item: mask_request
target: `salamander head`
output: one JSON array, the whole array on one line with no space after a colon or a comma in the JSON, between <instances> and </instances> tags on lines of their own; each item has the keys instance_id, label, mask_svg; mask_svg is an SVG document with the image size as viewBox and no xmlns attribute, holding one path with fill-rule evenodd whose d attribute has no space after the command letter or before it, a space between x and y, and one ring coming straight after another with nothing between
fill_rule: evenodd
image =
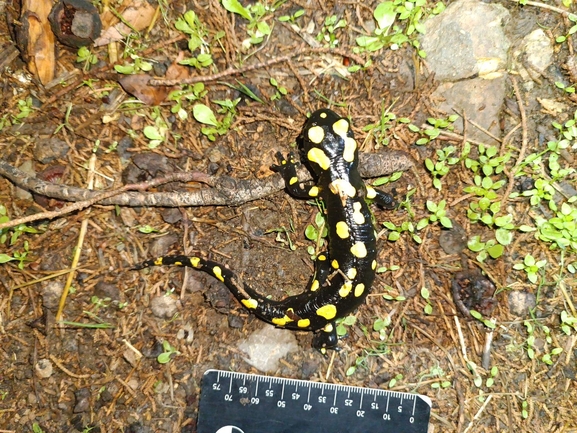
<instances>
[{"instance_id":1,"label":"salamander head","mask_svg":"<svg viewBox=\"0 0 577 433\"><path fill-rule=\"evenodd\" d=\"M357 164L358 154L357 144L353 137L353 133L348 120L327 109L321 109L314 112L306 122L298 141L302 156L301 160L307 162L316 175L320 175L335 166L352 166Z\"/></svg>"}]
</instances>

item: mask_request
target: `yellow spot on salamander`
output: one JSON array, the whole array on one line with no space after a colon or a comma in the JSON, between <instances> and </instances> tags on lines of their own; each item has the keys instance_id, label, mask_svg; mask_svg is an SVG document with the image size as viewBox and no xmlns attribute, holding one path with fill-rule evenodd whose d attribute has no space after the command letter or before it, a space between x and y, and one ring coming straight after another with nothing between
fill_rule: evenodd
<instances>
[{"instance_id":1,"label":"yellow spot on salamander","mask_svg":"<svg viewBox=\"0 0 577 433\"><path fill-rule=\"evenodd\" d=\"M214 276L222 282L224 282L224 278L222 275L222 269L218 266L216 266L212 268Z\"/></svg>"},{"instance_id":2,"label":"yellow spot on salamander","mask_svg":"<svg viewBox=\"0 0 577 433\"><path fill-rule=\"evenodd\" d=\"M331 320L335 318L337 313L336 305L328 304L317 309L316 314L319 316L323 317L327 320Z\"/></svg>"},{"instance_id":3,"label":"yellow spot on salamander","mask_svg":"<svg viewBox=\"0 0 577 433\"><path fill-rule=\"evenodd\" d=\"M320 255L316 258L320 261L324 261L328 258L323 254Z\"/></svg>"},{"instance_id":4,"label":"yellow spot on salamander","mask_svg":"<svg viewBox=\"0 0 577 433\"><path fill-rule=\"evenodd\" d=\"M364 224L366 220L365 217L361 211L363 205L359 202L355 202L354 204L353 202L353 219L356 224Z\"/></svg>"},{"instance_id":5,"label":"yellow spot on salamander","mask_svg":"<svg viewBox=\"0 0 577 433\"><path fill-rule=\"evenodd\" d=\"M345 221L340 221L336 223L336 232L338 236L342 239L347 239L349 236L349 228Z\"/></svg>"},{"instance_id":6,"label":"yellow spot on salamander","mask_svg":"<svg viewBox=\"0 0 577 433\"><path fill-rule=\"evenodd\" d=\"M377 194L375 189L368 185L366 185L367 197L369 199L373 199L375 198Z\"/></svg>"},{"instance_id":7,"label":"yellow spot on salamander","mask_svg":"<svg viewBox=\"0 0 577 433\"><path fill-rule=\"evenodd\" d=\"M377 264L376 260L373 260L372 264L371 265L372 270L375 270L377 266Z\"/></svg>"},{"instance_id":8,"label":"yellow spot on salamander","mask_svg":"<svg viewBox=\"0 0 577 433\"><path fill-rule=\"evenodd\" d=\"M333 124L333 131L338 135L344 138L345 138L347 133L349 129L349 124L347 120L343 118L341 118Z\"/></svg>"},{"instance_id":9,"label":"yellow spot on salamander","mask_svg":"<svg viewBox=\"0 0 577 433\"><path fill-rule=\"evenodd\" d=\"M271 321L274 325L282 327L287 325L286 324L292 321L294 321L287 316L286 314L284 317L280 318L273 318Z\"/></svg>"},{"instance_id":10,"label":"yellow spot on salamander","mask_svg":"<svg viewBox=\"0 0 577 433\"><path fill-rule=\"evenodd\" d=\"M323 331L329 333L333 332L334 327L333 327L332 323L328 323L323 329Z\"/></svg>"},{"instance_id":11,"label":"yellow spot on salamander","mask_svg":"<svg viewBox=\"0 0 577 433\"><path fill-rule=\"evenodd\" d=\"M347 197L351 198L356 195L356 190L349 181L342 179L337 179L329 184L329 188L332 193L339 195L342 199L346 199Z\"/></svg>"},{"instance_id":12,"label":"yellow spot on salamander","mask_svg":"<svg viewBox=\"0 0 577 433\"><path fill-rule=\"evenodd\" d=\"M338 269L339 267L338 261L335 259L333 259L331 263L331 265L334 269Z\"/></svg>"},{"instance_id":13,"label":"yellow spot on salamander","mask_svg":"<svg viewBox=\"0 0 577 433\"><path fill-rule=\"evenodd\" d=\"M173 264L176 266L182 266L182 262L178 261L175 261Z\"/></svg>"},{"instance_id":14,"label":"yellow spot on salamander","mask_svg":"<svg viewBox=\"0 0 577 433\"><path fill-rule=\"evenodd\" d=\"M343 159L348 162L353 162L355 158L355 152L357 148L357 144L355 140L353 138L349 137L345 137L344 140L344 144Z\"/></svg>"},{"instance_id":15,"label":"yellow spot on salamander","mask_svg":"<svg viewBox=\"0 0 577 433\"><path fill-rule=\"evenodd\" d=\"M348 279L352 280L357 276L357 272L356 268L350 268L347 272L346 274Z\"/></svg>"},{"instance_id":16,"label":"yellow spot on salamander","mask_svg":"<svg viewBox=\"0 0 577 433\"><path fill-rule=\"evenodd\" d=\"M324 170L328 170L330 166L330 160L323 150L318 148L312 148L308 151L307 156L308 160L317 164Z\"/></svg>"},{"instance_id":17,"label":"yellow spot on salamander","mask_svg":"<svg viewBox=\"0 0 577 433\"><path fill-rule=\"evenodd\" d=\"M319 281L315 279L312 283L310 289L313 292L318 290L320 285Z\"/></svg>"},{"instance_id":18,"label":"yellow spot on salamander","mask_svg":"<svg viewBox=\"0 0 577 433\"><path fill-rule=\"evenodd\" d=\"M249 299L245 299L241 300L241 302L246 308L251 309L256 309L258 305L258 304L257 300L250 298Z\"/></svg>"},{"instance_id":19,"label":"yellow spot on salamander","mask_svg":"<svg viewBox=\"0 0 577 433\"><path fill-rule=\"evenodd\" d=\"M163 263L163 257L161 257L157 258L154 262L154 265L159 266L161 266Z\"/></svg>"},{"instance_id":20,"label":"yellow spot on salamander","mask_svg":"<svg viewBox=\"0 0 577 433\"><path fill-rule=\"evenodd\" d=\"M289 185L293 185L297 183L298 181L298 177L292 177L289 181Z\"/></svg>"},{"instance_id":21,"label":"yellow spot on salamander","mask_svg":"<svg viewBox=\"0 0 577 433\"><path fill-rule=\"evenodd\" d=\"M312 186L314 187L311 187L308 193L310 197L317 197L319 193L320 190L319 189L317 186Z\"/></svg>"},{"instance_id":22,"label":"yellow spot on salamander","mask_svg":"<svg viewBox=\"0 0 577 433\"><path fill-rule=\"evenodd\" d=\"M320 117L324 119L325 118L327 117L327 113L325 112L321 112L320 115Z\"/></svg>"},{"instance_id":23,"label":"yellow spot on salamander","mask_svg":"<svg viewBox=\"0 0 577 433\"><path fill-rule=\"evenodd\" d=\"M200 267L200 258L196 257L192 257L189 259L191 266L192 266L196 268Z\"/></svg>"},{"instance_id":24,"label":"yellow spot on salamander","mask_svg":"<svg viewBox=\"0 0 577 433\"><path fill-rule=\"evenodd\" d=\"M339 295L344 298L348 296L352 288L352 284L351 282L347 282L343 284L343 285L339 290Z\"/></svg>"},{"instance_id":25,"label":"yellow spot on salamander","mask_svg":"<svg viewBox=\"0 0 577 433\"><path fill-rule=\"evenodd\" d=\"M366 245L362 242L356 242L350 249L351 253L356 257L358 258L362 258L366 257L367 253Z\"/></svg>"},{"instance_id":26,"label":"yellow spot on salamander","mask_svg":"<svg viewBox=\"0 0 577 433\"><path fill-rule=\"evenodd\" d=\"M308 137L310 141L316 144L320 144L324 139L325 138L325 134L323 128L319 126L312 126L307 132Z\"/></svg>"},{"instance_id":27,"label":"yellow spot on salamander","mask_svg":"<svg viewBox=\"0 0 577 433\"><path fill-rule=\"evenodd\" d=\"M365 285L362 283L360 283L355 287L354 292L354 296L356 297L360 297L363 293L365 289Z\"/></svg>"},{"instance_id":28,"label":"yellow spot on salamander","mask_svg":"<svg viewBox=\"0 0 577 433\"><path fill-rule=\"evenodd\" d=\"M297 326L300 328L305 328L310 326L310 320L308 319L300 319L299 321L298 319Z\"/></svg>"}]
</instances>

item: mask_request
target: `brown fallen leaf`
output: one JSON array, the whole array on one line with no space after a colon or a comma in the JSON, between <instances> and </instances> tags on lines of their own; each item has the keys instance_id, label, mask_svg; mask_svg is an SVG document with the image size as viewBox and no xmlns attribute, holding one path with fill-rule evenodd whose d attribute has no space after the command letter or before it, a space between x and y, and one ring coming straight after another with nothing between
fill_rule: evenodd
<instances>
[{"instance_id":1,"label":"brown fallen leaf","mask_svg":"<svg viewBox=\"0 0 577 433\"><path fill-rule=\"evenodd\" d=\"M146 1L144 0L135 0L133 4L125 9L121 14L123 18L124 22L117 22L116 24L106 29L99 38L95 40L94 45L98 47L104 45L121 40L131 33L133 28L138 31L145 29L150 25L155 13L155 8ZM102 20L104 24L108 21L107 17L103 15ZM129 23L130 27L124 23Z\"/></svg>"},{"instance_id":2,"label":"brown fallen leaf","mask_svg":"<svg viewBox=\"0 0 577 433\"><path fill-rule=\"evenodd\" d=\"M134 96L147 105L159 105L165 100L169 93L178 86L149 86L148 81L152 78L146 74L125 75L119 79L119 83L126 92ZM187 79L190 75L191 68L178 64L178 62L184 58L184 53L180 52L175 61L167 69L165 77L168 79Z\"/></svg>"}]
</instances>

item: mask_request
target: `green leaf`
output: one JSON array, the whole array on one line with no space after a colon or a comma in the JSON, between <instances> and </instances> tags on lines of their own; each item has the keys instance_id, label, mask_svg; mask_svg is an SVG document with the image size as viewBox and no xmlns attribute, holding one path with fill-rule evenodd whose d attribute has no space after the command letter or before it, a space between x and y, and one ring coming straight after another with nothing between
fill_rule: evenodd
<instances>
[{"instance_id":1,"label":"green leaf","mask_svg":"<svg viewBox=\"0 0 577 433\"><path fill-rule=\"evenodd\" d=\"M214 126L218 126L217 120L212 110L207 106L203 104L195 104L193 108L193 115L196 120L201 123Z\"/></svg>"},{"instance_id":2,"label":"green leaf","mask_svg":"<svg viewBox=\"0 0 577 433\"><path fill-rule=\"evenodd\" d=\"M383 30L389 29L395 21L396 18L395 5L392 1L388 1L379 4L374 11L374 17L377 22L379 28Z\"/></svg>"},{"instance_id":3,"label":"green leaf","mask_svg":"<svg viewBox=\"0 0 577 433\"><path fill-rule=\"evenodd\" d=\"M161 364L165 364L169 362L171 358L171 352L164 352L159 355L158 354L157 361Z\"/></svg>"},{"instance_id":4,"label":"green leaf","mask_svg":"<svg viewBox=\"0 0 577 433\"><path fill-rule=\"evenodd\" d=\"M222 0L223 6L230 12L235 13L240 15L244 18L250 21L253 20L252 16L248 10L244 7L242 5L238 0Z\"/></svg>"},{"instance_id":5,"label":"green leaf","mask_svg":"<svg viewBox=\"0 0 577 433\"><path fill-rule=\"evenodd\" d=\"M499 244L497 244L487 249L488 254L494 259L498 258L499 257L503 254L504 250L504 249L503 245Z\"/></svg>"},{"instance_id":6,"label":"green leaf","mask_svg":"<svg viewBox=\"0 0 577 433\"><path fill-rule=\"evenodd\" d=\"M510 230L504 229L497 229L495 232L496 240L502 245L510 245L513 239L513 234Z\"/></svg>"},{"instance_id":7,"label":"green leaf","mask_svg":"<svg viewBox=\"0 0 577 433\"><path fill-rule=\"evenodd\" d=\"M449 217L441 217L439 220L442 226L446 228L451 228L453 227L452 222Z\"/></svg>"},{"instance_id":8,"label":"green leaf","mask_svg":"<svg viewBox=\"0 0 577 433\"><path fill-rule=\"evenodd\" d=\"M6 254L0 254L0 264L6 263L13 260L17 260L11 256L10 256Z\"/></svg>"},{"instance_id":9,"label":"green leaf","mask_svg":"<svg viewBox=\"0 0 577 433\"><path fill-rule=\"evenodd\" d=\"M151 140L163 140L164 136L160 133L159 129L155 126L147 125L143 130L145 137Z\"/></svg>"}]
</instances>

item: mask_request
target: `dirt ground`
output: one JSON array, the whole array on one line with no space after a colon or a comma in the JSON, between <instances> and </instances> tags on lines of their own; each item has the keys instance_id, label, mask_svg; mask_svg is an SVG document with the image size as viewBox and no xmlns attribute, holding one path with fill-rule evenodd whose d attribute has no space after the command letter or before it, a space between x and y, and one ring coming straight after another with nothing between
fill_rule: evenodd
<instances>
[{"instance_id":1,"label":"dirt ground","mask_svg":"<svg viewBox=\"0 0 577 433\"><path fill-rule=\"evenodd\" d=\"M447 200L449 217L463 228L466 238L491 233L491 228L466 218L471 196L462 190L473 183L473 175L461 160L442 180L443 190L434 189L423 160L450 144L461 147L465 139L443 136L422 147L414 144L421 135L410 131L405 123L394 121L369 134L364 127L380 122L385 109L420 126L430 117L442 118L430 96L435 85L411 47L372 53L373 66L343 78L337 74L358 58L352 52L357 34L350 28L336 30L340 54L307 51L311 46L288 24L275 19L305 8L306 16L294 19L302 29L315 22L314 39L326 17L335 14L352 23L370 19L376 3L285 2L267 20L275 26L269 39L243 53L239 47L246 36L246 21L224 10L217 1L172 2L151 28L133 41L135 51L156 64L149 75L161 76L187 45L172 24L184 11L193 9L207 29L215 69L192 70L192 75L204 75L257 65L243 74L216 76L204 82L207 94L194 101L182 101L189 119L180 120L167 100L155 106L138 103L120 87L105 46L91 49L100 61L86 72L72 76L47 90L31 78L21 57L13 57L2 73L0 148L3 161L16 168L27 162L46 181L87 189L90 176L95 190L109 190L182 172L209 174L213 179L268 180L276 151L289 152L308 112L327 106L352 119L355 134L365 153L380 153L386 146L406 152L416 163L397 182L384 186L402 202L411 190L410 205L391 211L373 208L379 233L379 265L389 270L378 274L372 292L341 344L342 350L325 357L311 348L311 333L295 333L301 349L286 356L272 375L425 394L433 401L430 432L577 432L576 331L560 331L560 314L573 308L575 279L564 266L575 261L575 252L568 248L563 259L531 233L520 233L501 257L480 262L469 248L447 254L438 243L445 230L433 222L419 233L420 245L406 232L393 243L382 223L416 222L430 215L425 202ZM129 205L94 204L66 213L63 201L28 195L0 175L0 203L11 220L41 212L56 212L25 225L36 230L0 229L7 237L0 252L11 257L28 251L21 269L17 259L0 265L0 432L195 432L200 379L207 368L259 373L244 361L236 343L265 324L247 313L218 281L206 275L174 268L132 272L131 265L167 253L197 254L224 263L264 293L277 298L302 291L313 269L304 232L314 220L316 205L292 198L281 190L247 202L242 196L255 191L231 191L239 205L152 206L140 200L146 192L136 192ZM503 138L521 121L521 108L528 119L509 136L511 168L527 133L527 154L537 151L543 139L557 134L550 122L564 122L573 117L574 103L546 76L535 93L522 91L522 108L511 87L502 118ZM458 271L483 270L497 289L494 302L486 293L496 325L489 350L484 349L489 330L479 321L464 317L455 303L451 286L475 279ZM211 142L192 116L192 105L197 101L218 108L211 100L241 99L229 130ZM512 268L528 254L549 260L536 285L529 281L526 273ZM543 211L523 197L507 201L507 212L515 216L515 224L531 224L527 215ZM536 295L537 305L525 318L511 313L510 292L521 291ZM158 186L155 191L183 196L210 188L201 182L172 182ZM57 77L78 68L75 49L58 46ZM167 141L152 149L142 130L148 125L160 125L159 118L168 124ZM574 55L568 41L556 50L556 70L570 81L567 59ZM546 93L564 102L564 113L544 112L535 98ZM565 33L567 22L554 11L538 10L557 24L553 34ZM165 340L179 352L167 363L158 362ZM6 52L12 39L4 21L0 28L0 44ZM18 120L19 102L31 98L31 114ZM63 305L63 325L56 319L68 276L71 287ZM258 103L238 91L240 82L266 102ZM269 84L272 77L288 92L271 101L278 89ZM541 359L554 348L564 349L548 364ZM516 19L523 15L515 3L504 3ZM482 352L490 353L489 369L482 368ZM297 250L288 249L286 232L285 227ZM375 328L375 321L388 323L383 332ZM266 62L290 54L290 61ZM567 149L567 158L574 158L575 148ZM80 244L78 265L72 264ZM576 186L574 174L566 182ZM164 299L167 310L157 310Z\"/></svg>"}]
</instances>

